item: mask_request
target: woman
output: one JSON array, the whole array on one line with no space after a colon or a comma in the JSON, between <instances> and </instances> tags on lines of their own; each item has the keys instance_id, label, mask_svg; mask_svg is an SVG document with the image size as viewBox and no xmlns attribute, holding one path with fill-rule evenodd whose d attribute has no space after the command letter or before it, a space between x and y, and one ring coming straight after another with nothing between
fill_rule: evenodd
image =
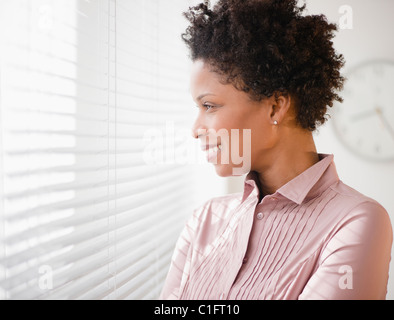
<instances>
[{"instance_id":1,"label":"woman","mask_svg":"<svg viewBox=\"0 0 394 320\"><path fill-rule=\"evenodd\" d=\"M326 109L342 99L335 93L342 88L344 80L340 73L344 60L333 48L332 39L336 26L327 22L325 16L305 16L295 0L220 0L212 10L204 4L191 8L186 16L191 23L183 37L190 49L193 62L191 92L200 110L193 129L193 136L200 140L219 176L231 176L240 165L229 156L231 149L241 148L250 162L242 194L234 194L212 199L195 211L179 239L172 263L161 297L165 299L385 299L392 242L392 231L388 214L381 205L339 181L332 155L317 154L312 134L315 129L326 121ZM227 139L217 132L229 132ZM237 130L238 136L229 135L232 130ZM245 139L245 132L250 132L250 139Z\"/></svg>"}]
</instances>

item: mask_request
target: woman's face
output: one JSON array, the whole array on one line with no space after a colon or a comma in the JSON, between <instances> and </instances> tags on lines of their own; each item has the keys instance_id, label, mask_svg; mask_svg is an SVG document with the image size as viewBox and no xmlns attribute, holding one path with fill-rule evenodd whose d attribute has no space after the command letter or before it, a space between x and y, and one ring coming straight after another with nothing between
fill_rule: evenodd
<instances>
[{"instance_id":1,"label":"woman's face","mask_svg":"<svg viewBox=\"0 0 394 320\"><path fill-rule=\"evenodd\" d=\"M220 77L217 73L210 71L209 65L198 59L193 65L191 80L191 94L198 106L199 112L193 127L193 136L201 140L201 147L207 154L208 161L214 164L217 174L222 177L245 174L253 170L260 169L269 158L270 150L275 147L277 141L272 115L272 107L269 99L258 102L252 100L245 92L238 90L231 84L224 84L220 82Z\"/></svg>"}]
</instances>

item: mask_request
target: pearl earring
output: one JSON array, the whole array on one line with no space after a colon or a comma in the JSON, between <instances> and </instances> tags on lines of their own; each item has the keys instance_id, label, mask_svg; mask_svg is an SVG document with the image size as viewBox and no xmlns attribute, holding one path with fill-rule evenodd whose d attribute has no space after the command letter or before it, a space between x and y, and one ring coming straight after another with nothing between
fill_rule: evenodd
<instances>
[{"instance_id":1,"label":"pearl earring","mask_svg":"<svg viewBox=\"0 0 394 320\"><path fill-rule=\"evenodd\" d=\"M275 120L274 123L274 125L278 125L278 121Z\"/></svg>"}]
</instances>

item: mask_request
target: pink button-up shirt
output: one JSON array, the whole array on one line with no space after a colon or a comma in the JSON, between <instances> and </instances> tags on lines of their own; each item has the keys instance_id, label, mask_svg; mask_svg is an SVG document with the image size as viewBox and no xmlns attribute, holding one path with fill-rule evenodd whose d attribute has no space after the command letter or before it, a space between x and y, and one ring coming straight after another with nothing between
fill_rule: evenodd
<instances>
[{"instance_id":1,"label":"pink button-up shirt","mask_svg":"<svg viewBox=\"0 0 394 320\"><path fill-rule=\"evenodd\" d=\"M252 171L245 179L244 192L212 199L196 210L179 238L166 282L161 295L161 299L385 299L392 242L392 232L390 220L384 208L375 201L359 193L339 180L332 155L320 155L321 160L271 195L267 195L259 203L259 190L256 183L256 174Z\"/></svg>"}]
</instances>

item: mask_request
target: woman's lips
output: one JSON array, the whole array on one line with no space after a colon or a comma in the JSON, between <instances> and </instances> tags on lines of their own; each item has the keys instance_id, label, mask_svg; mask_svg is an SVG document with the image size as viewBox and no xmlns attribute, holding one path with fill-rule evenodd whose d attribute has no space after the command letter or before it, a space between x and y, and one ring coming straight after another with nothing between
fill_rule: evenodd
<instances>
[{"instance_id":1,"label":"woman's lips","mask_svg":"<svg viewBox=\"0 0 394 320\"><path fill-rule=\"evenodd\" d=\"M218 155L220 152L222 148L222 146L220 145L213 145L209 146L204 146L203 145L202 150L207 152L207 161L210 162L214 162L217 164Z\"/></svg>"}]
</instances>

